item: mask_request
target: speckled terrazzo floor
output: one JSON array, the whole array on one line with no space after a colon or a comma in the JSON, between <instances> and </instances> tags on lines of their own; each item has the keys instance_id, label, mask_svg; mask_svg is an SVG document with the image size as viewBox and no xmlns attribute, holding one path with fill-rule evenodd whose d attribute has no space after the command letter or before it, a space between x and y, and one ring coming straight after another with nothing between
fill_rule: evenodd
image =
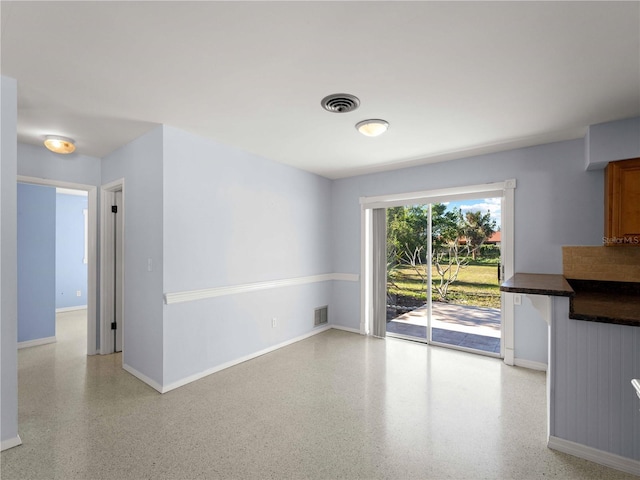
<instances>
[{"instance_id":1,"label":"speckled terrazzo floor","mask_svg":"<svg viewBox=\"0 0 640 480\"><path fill-rule=\"evenodd\" d=\"M393 339L382 340L334 330L329 331L161 395L121 369L120 355L85 357L83 320L79 314L64 314L58 323L58 343L19 350L19 430L23 445L1 453L1 479L259 479L343 478L348 479L475 479L479 478L514 479L630 479L635 477L545 448L545 373L506 366L498 359Z\"/></svg>"}]
</instances>

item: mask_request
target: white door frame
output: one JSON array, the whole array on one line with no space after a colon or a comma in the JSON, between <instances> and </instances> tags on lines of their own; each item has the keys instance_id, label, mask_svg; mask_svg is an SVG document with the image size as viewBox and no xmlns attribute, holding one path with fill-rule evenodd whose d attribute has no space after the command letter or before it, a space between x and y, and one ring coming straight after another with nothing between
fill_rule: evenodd
<instances>
[{"instance_id":1,"label":"white door frame","mask_svg":"<svg viewBox=\"0 0 640 480\"><path fill-rule=\"evenodd\" d=\"M81 184L63 181L18 175L17 182L21 183L45 186L57 188L63 188L86 191L88 200L88 239L87 288L87 355L94 355L98 353L97 344L97 328L98 314L96 305L98 280L97 269L97 231L98 219L97 215L98 211L97 203L98 201L97 186Z\"/></svg>"},{"instance_id":2,"label":"white door frame","mask_svg":"<svg viewBox=\"0 0 640 480\"><path fill-rule=\"evenodd\" d=\"M372 319L371 314L373 309L371 256L372 246L371 211L376 208L388 208L413 204L426 204L452 200L473 199L483 195L503 198L502 204L501 227L502 232L501 253L503 261L503 280L514 275L514 190L516 186L516 179L510 179L502 182L455 187L432 190L360 198L361 214L361 308L360 334L368 334L372 328ZM502 314L501 331L501 355L507 365L514 365L514 312L513 295L501 293Z\"/></svg>"},{"instance_id":3,"label":"white door frame","mask_svg":"<svg viewBox=\"0 0 640 480\"><path fill-rule=\"evenodd\" d=\"M113 287L113 282L110 276L110 267L113 263L113 248L105 248L113 243L111 200L112 194L118 191L122 191L122 204L125 205L125 182L122 178L101 186L101 225L100 274L101 279L100 296L100 353L105 354L114 353L114 344L111 332L112 313L113 307L112 302L108 301ZM122 276L123 280L121 284L119 293L122 300L122 314L124 318L124 269L125 265L124 258L124 245L123 243L122 256ZM125 210L124 206L118 214L122 216L122 236L124 240ZM122 332L122 351L124 351L124 332Z\"/></svg>"}]
</instances>

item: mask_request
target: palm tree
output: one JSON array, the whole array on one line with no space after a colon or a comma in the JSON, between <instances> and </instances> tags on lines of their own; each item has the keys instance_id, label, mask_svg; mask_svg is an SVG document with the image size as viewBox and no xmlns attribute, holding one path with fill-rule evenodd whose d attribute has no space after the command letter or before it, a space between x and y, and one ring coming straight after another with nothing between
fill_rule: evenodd
<instances>
[{"instance_id":1,"label":"palm tree","mask_svg":"<svg viewBox=\"0 0 640 480\"><path fill-rule=\"evenodd\" d=\"M465 238L472 255L474 261L476 258L476 253L479 252L481 245L495 232L496 226L496 221L491 219L490 211L483 215L480 211L473 212L469 211L465 213L461 229L461 233Z\"/></svg>"}]
</instances>

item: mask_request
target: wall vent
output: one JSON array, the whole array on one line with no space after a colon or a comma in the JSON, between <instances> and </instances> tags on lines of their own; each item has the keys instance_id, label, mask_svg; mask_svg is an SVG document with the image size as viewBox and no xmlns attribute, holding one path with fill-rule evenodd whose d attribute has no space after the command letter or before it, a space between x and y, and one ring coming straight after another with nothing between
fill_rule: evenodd
<instances>
[{"instance_id":1,"label":"wall vent","mask_svg":"<svg viewBox=\"0 0 640 480\"><path fill-rule=\"evenodd\" d=\"M328 323L328 306L322 306L324 307L319 307L315 309L314 314L314 326L322 325Z\"/></svg>"}]
</instances>

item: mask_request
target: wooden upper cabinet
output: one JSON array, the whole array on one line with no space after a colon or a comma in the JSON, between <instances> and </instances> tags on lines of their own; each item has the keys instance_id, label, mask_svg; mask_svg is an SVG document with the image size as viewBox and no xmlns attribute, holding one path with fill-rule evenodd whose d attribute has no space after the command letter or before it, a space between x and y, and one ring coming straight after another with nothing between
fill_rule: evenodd
<instances>
[{"instance_id":1,"label":"wooden upper cabinet","mask_svg":"<svg viewBox=\"0 0 640 480\"><path fill-rule=\"evenodd\" d=\"M640 158L624 160L609 163L606 170L605 183L605 245L629 245L640 246Z\"/></svg>"}]
</instances>

